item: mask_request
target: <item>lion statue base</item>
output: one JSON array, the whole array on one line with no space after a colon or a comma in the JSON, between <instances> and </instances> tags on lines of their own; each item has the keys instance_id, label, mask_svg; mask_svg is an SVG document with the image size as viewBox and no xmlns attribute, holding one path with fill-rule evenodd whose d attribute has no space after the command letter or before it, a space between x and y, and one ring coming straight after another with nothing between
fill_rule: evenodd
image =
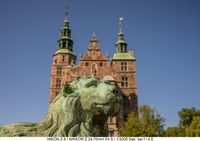
<instances>
[{"instance_id":1,"label":"lion statue base","mask_svg":"<svg viewBox=\"0 0 200 141\"><path fill-rule=\"evenodd\" d=\"M71 136L108 136L108 131L107 120L109 116L115 116L119 113L121 106L121 95L117 93L117 86L116 86L105 81L99 80L96 78L84 77L80 77L68 84L65 84L65 86L54 100L49 107L48 112L45 118L42 122L34 123L18 123L0 126L0 137L26 136L57 136L62 137Z\"/></svg>"}]
</instances>

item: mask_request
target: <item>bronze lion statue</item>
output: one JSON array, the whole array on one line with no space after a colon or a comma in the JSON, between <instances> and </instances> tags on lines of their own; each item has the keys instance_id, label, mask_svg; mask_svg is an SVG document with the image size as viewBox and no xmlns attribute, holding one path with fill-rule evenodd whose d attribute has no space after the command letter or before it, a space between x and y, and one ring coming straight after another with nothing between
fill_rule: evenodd
<instances>
[{"instance_id":1,"label":"bronze lion statue","mask_svg":"<svg viewBox=\"0 0 200 141\"><path fill-rule=\"evenodd\" d=\"M0 126L0 136L63 136L108 136L107 120L109 116L115 116L119 113L121 106L121 96L117 93L117 86L111 84L105 81L99 80L95 78L83 77L79 77L74 81L70 83L65 85L64 87L49 107L48 112L45 118L42 122L34 123L18 123Z\"/></svg>"}]
</instances>

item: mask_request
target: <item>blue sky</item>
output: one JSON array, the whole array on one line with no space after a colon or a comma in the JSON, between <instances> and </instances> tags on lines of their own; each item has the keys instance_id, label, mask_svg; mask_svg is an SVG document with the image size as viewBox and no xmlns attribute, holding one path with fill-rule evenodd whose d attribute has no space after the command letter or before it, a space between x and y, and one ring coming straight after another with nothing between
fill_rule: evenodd
<instances>
[{"instance_id":1,"label":"blue sky","mask_svg":"<svg viewBox=\"0 0 200 141\"><path fill-rule=\"evenodd\" d=\"M128 49L133 48L137 60L136 64L139 95L139 104L147 104L156 109L162 116L166 118L166 126L175 126L178 122L178 117L177 112L186 107L195 107L200 109L200 62L200 1L196 0L94 0L16 0L1 0L0 3L0 100L0 124L4 124L23 121L34 122L42 120L47 112L49 99L50 77L50 71L52 60L52 56L56 49L57 45L57 40L60 35L59 31L64 19L64 4L67 2L70 8L69 13L69 18L72 31L72 37L74 41L74 50L77 55L86 52L88 44L93 32L96 32L97 38L99 39L101 48L103 52L113 54L115 51L115 43L117 39L118 29L118 17L124 16L123 29L125 39L128 43Z\"/></svg>"}]
</instances>

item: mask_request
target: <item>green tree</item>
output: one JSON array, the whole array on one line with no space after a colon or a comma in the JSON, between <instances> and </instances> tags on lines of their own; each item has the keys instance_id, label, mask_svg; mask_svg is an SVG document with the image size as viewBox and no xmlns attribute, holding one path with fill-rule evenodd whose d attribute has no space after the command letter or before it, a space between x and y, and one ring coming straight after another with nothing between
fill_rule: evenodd
<instances>
[{"instance_id":1,"label":"green tree","mask_svg":"<svg viewBox=\"0 0 200 141\"><path fill-rule=\"evenodd\" d=\"M125 121L121 130L121 136L162 136L164 132L164 124L163 124L165 120L160 115L160 114L147 105L144 105L139 107L139 111L136 115L136 113L130 113L126 122Z\"/></svg>"},{"instance_id":2,"label":"green tree","mask_svg":"<svg viewBox=\"0 0 200 141\"><path fill-rule=\"evenodd\" d=\"M165 136L170 137L184 137L185 135L185 128L183 128L175 126L176 127L168 127L165 133Z\"/></svg>"},{"instance_id":3,"label":"green tree","mask_svg":"<svg viewBox=\"0 0 200 141\"><path fill-rule=\"evenodd\" d=\"M180 111L178 112L179 118L179 125L174 127L168 127L165 133L165 136L172 137L176 137L193 136L200 136L200 110L196 109L194 107L192 108L184 108Z\"/></svg>"},{"instance_id":4,"label":"green tree","mask_svg":"<svg viewBox=\"0 0 200 141\"><path fill-rule=\"evenodd\" d=\"M200 116L200 110L198 110L193 107L194 108L183 108L180 112L179 110L179 114L178 112L180 118L179 125L181 127L185 127L190 126L191 123L193 119L193 117Z\"/></svg>"},{"instance_id":5,"label":"green tree","mask_svg":"<svg viewBox=\"0 0 200 141\"><path fill-rule=\"evenodd\" d=\"M186 126L186 136L195 137L199 137L200 135L200 116L195 116L197 117L193 117L193 119L191 123L187 128Z\"/></svg>"}]
</instances>

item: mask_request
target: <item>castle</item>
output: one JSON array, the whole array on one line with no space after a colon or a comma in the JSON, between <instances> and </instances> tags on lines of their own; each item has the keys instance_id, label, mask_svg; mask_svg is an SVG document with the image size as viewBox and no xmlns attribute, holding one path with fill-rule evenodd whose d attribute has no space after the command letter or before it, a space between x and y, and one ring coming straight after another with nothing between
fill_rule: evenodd
<instances>
[{"instance_id":1,"label":"castle","mask_svg":"<svg viewBox=\"0 0 200 141\"><path fill-rule=\"evenodd\" d=\"M131 111L137 112L138 108L137 98L138 92L137 93L136 70L136 63L135 65L136 60L134 56L134 52L132 49L127 52L127 44L124 39L124 35L122 31L122 22L123 18L120 18L120 28L117 41L115 45L116 47L116 51L114 55L110 58L109 57L105 57L100 48L99 43L97 39L95 34L93 34L92 38L89 43L88 47L88 51L86 52L84 56L80 55L79 65L77 62L77 58L73 51L73 41L71 37L71 31L68 20L65 16L64 24L61 28L61 35L58 41L58 46L56 51L53 55L53 63L51 67L51 73L50 96L50 104L60 91L64 84L75 80L77 76L89 76L96 77L102 80L110 81L116 83L120 88L120 90L123 96L123 105L120 113L118 117L109 117L108 123L109 131L110 136L119 136L119 127L122 122L127 119L128 115Z\"/></svg>"}]
</instances>

